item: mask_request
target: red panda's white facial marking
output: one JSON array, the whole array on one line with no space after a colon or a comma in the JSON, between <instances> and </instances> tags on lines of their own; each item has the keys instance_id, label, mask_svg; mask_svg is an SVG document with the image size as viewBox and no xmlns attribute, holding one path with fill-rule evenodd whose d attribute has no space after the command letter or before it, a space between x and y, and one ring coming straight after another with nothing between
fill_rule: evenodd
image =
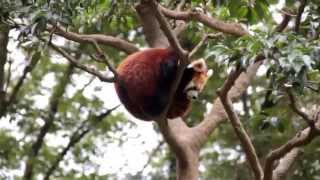
<instances>
[{"instance_id":1,"label":"red panda's white facial marking","mask_svg":"<svg viewBox=\"0 0 320 180\"><path fill-rule=\"evenodd\" d=\"M205 59L198 59L200 60L196 60L189 64L187 68L192 68L195 72L195 74L192 79L187 85L184 90L184 91L187 95L187 98L191 100L197 99L199 95L199 94L203 89L205 85L208 78L212 75L212 70L210 69L209 71L208 69L204 60Z\"/></svg>"}]
</instances>

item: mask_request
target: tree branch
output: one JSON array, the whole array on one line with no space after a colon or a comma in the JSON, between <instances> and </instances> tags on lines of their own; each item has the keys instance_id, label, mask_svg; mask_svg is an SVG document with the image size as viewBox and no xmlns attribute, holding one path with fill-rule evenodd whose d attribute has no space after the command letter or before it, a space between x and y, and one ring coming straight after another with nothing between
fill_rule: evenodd
<instances>
[{"instance_id":1,"label":"tree branch","mask_svg":"<svg viewBox=\"0 0 320 180\"><path fill-rule=\"evenodd\" d=\"M152 153L149 153L148 157L149 157L147 161L143 166L142 169L137 172L137 174L142 174L143 172L150 163L152 160L156 155L159 151L159 149L163 146L165 141L160 141L158 145L150 152Z\"/></svg>"},{"instance_id":2,"label":"tree branch","mask_svg":"<svg viewBox=\"0 0 320 180\"><path fill-rule=\"evenodd\" d=\"M242 70L238 69L232 72L231 72L228 78L221 89L217 91L218 96L219 96L222 103L230 121L234 129L236 134L240 141L250 165L253 171L256 180L260 180L262 178L263 174L262 168L261 166L253 145L251 141L249 136L243 126L239 118L235 112L232 106L232 102L228 95L229 90L230 90L239 76Z\"/></svg>"},{"instance_id":3,"label":"tree branch","mask_svg":"<svg viewBox=\"0 0 320 180\"><path fill-rule=\"evenodd\" d=\"M53 44L54 43L49 43L49 46L64 57L65 58L71 63L78 68L84 70L84 71L97 77L102 81L105 82L114 82L115 80L115 78L113 77L108 77L100 72L96 69L93 67L89 67L82 64L77 60L73 57L67 53L67 52Z\"/></svg>"},{"instance_id":4,"label":"tree branch","mask_svg":"<svg viewBox=\"0 0 320 180\"><path fill-rule=\"evenodd\" d=\"M99 123L105 118L109 115L116 109L120 106L116 106L115 108L109 109L102 113L98 115L94 115L92 118L92 115L89 115L88 119L81 124L72 134L69 140L69 142L67 146L58 154L55 160L51 165L48 170L45 174L44 180L49 180L54 171L57 169L60 163L68 152L72 148L78 143L93 129L95 125ZM85 125L92 121L93 119L94 124L92 124L88 127L84 127L87 126Z\"/></svg>"},{"instance_id":5,"label":"tree branch","mask_svg":"<svg viewBox=\"0 0 320 180\"><path fill-rule=\"evenodd\" d=\"M0 23L0 63L0 114L3 114L4 109L6 101L6 93L4 88L5 82L5 65L7 61L7 53L8 53L7 49L8 39L10 29L7 24Z\"/></svg>"},{"instance_id":6,"label":"tree branch","mask_svg":"<svg viewBox=\"0 0 320 180\"><path fill-rule=\"evenodd\" d=\"M194 137L195 141L199 147L203 145L208 140L209 136L218 126L218 125L226 120L226 115L223 107L219 98L215 100L213 100L213 107L210 111L204 118L197 126L193 127L193 131L195 135ZM250 84L251 80L254 78L257 71L260 66L265 58L263 55L258 55L255 60L254 63L249 66L246 71L242 73L236 81L234 85L231 89L228 95L231 99L232 100L239 98L241 94L245 91ZM287 26L287 23L281 23L282 28L276 28L276 30L281 31Z\"/></svg>"},{"instance_id":7,"label":"tree branch","mask_svg":"<svg viewBox=\"0 0 320 180\"><path fill-rule=\"evenodd\" d=\"M50 32L53 32L58 35L70 40L81 43L92 43L92 40L105 45L111 46L115 48L119 49L129 54L135 52L140 50L133 44L129 42L122 39L111 36L100 34L80 34L72 32L68 32L61 29L63 28L56 26L54 27L50 26L46 29Z\"/></svg>"},{"instance_id":8,"label":"tree branch","mask_svg":"<svg viewBox=\"0 0 320 180\"><path fill-rule=\"evenodd\" d=\"M63 95L67 85L69 84L71 75L72 75L74 67L73 65L69 65L65 72L63 77L61 77L59 81L55 87L54 86L54 91L51 97L50 98L48 110L48 116L46 117L44 125L41 128L39 133L36 138L36 141L32 144L31 148L30 153L26 162L26 165L23 177L24 180L29 180L33 179L33 172L34 166L36 163L36 159L38 155L44 141L44 139L47 133L48 133L54 122L54 119L57 112L58 106L60 102L60 100Z\"/></svg>"},{"instance_id":9,"label":"tree branch","mask_svg":"<svg viewBox=\"0 0 320 180\"><path fill-rule=\"evenodd\" d=\"M210 135L218 126L218 125L226 120L227 116L224 110L224 108L219 98L213 100L213 107L210 111L198 125L192 128L195 135L194 139L196 139L197 146L202 146L208 139ZM245 72L242 72L235 82L233 86L229 92L228 91L228 95L232 101L233 100L238 99L241 95L247 88L254 77L258 69L263 62L264 58L264 56L257 56L254 63L249 66Z\"/></svg>"},{"instance_id":10,"label":"tree branch","mask_svg":"<svg viewBox=\"0 0 320 180\"><path fill-rule=\"evenodd\" d=\"M309 117L306 113L302 111L298 108L296 100L291 90L292 89L286 88L286 92L287 92L289 99L290 104L289 102L289 104L291 108L292 108L294 112L298 114L300 116L301 116L304 121L312 128L316 127L315 126L315 122L311 119Z\"/></svg>"},{"instance_id":11,"label":"tree branch","mask_svg":"<svg viewBox=\"0 0 320 180\"><path fill-rule=\"evenodd\" d=\"M170 18L178 20L184 20L186 21L195 20L202 23L207 26L218 31L233 35L238 36L248 35L248 32L242 28L242 27L239 23L227 22L222 21L217 19L216 18L207 16L207 15L200 12L190 11L176 11L168 9L162 6L159 6L160 10L162 11L164 15Z\"/></svg>"},{"instance_id":12,"label":"tree branch","mask_svg":"<svg viewBox=\"0 0 320 180\"><path fill-rule=\"evenodd\" d=\"M274 150L270 152L267 156L265 161L264 172L264 176L263 180L272 180L273 174L273 166L275 161L281 158L291 151L294 148L309 144L315 137L319 135L319 132L315 129L317 128L311 128L309 127L299 132L291 139L285 144ZM318 128L320 125L320 117L317 116L315 120L316 124L315 124Z\"/></svg>"},{"instance_id":13,"label":"tree branch","mask_svg":"<svg viewBox=\"0 0 320 180\"><path fill-rule=\"evenodd\" d=\"M301 18L305 8L307 1L308 0L300 0L299 3L300 1L300 6L299 6L296 18L295 25L294 29L296 33L298 33L300 28Z\"/></svg>"},{"instance_id":14,"label":"tree branch","mask_svg":"<svg viewBox=\"0 0 320 180\"><path fill-rule=\"evenodd\" d=\"M17 83L13 88L12 92L8 99L8 102L6 104L6 109L8 109L16 100L16 96L17 98L18 93L22 86L27 76L27 74L31 72L35 67L40 59L40 57L38 58L32 58L35 56L31 56L31 59L30 57L29 62L24 69L23 72L22 76L19 78ZM36 52L34 53L38 53L40 52ZM3 115L2 113L0 116Z\"/></svg>"}]
</instances>

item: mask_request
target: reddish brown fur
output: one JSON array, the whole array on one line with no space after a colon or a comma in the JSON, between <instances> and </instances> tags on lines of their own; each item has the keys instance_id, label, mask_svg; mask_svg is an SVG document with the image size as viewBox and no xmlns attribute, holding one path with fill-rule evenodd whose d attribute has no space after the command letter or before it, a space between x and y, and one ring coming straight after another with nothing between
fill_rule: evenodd
<instances>
[{"instance_id":1,"label":"reddish brown fur","mask_svg":"<svg viewBox=\"0 0 320 180\"><path fill-rule=\"evenodd\" d=\"M149 104L147 97L158 97L167 101L168 97L162 97L167 92L159 92L159 83L159 79L163 78L160 73L161 69L160 70L161 63L167 62L174 57L177 59L177 55L169 49L152 48L134 53L123 60L117 69L119 80L115 85L118 96L128 111L136 117L143 120L151 120L157 117L150 117L149 113L146 107L151 106L155 106L153 103ZM191 79L201 82L201 76L197 73L199 77L184 78L185 82L181 82L178 89L171 107L168 112L167 118L175 118L180 116L184 116L190 111L190 100L188 99L183 91L187 83L191 81ZM168 82L165 86L171 87L171 83ZM163 108L161 107L153 107L156 108ZM173 80L176 77L172 77Z\"/></svg>"}]
</instances>

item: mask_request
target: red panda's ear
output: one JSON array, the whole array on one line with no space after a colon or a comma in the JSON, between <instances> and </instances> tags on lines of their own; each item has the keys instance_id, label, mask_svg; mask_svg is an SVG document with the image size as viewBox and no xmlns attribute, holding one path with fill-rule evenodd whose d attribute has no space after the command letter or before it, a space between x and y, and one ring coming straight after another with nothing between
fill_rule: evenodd
<instances>
[{"instance_id":1,"label":"red panda's ear","mask_svg":"<svg viewBox=\"0 0 320 180\"><path fill-rule=\"evenodd\" d=\"M208 69L204 59L202 58L197 60L196 60L192 62L188 65L188 68L191 68L195 70L196 72L207 73Z\"/></svg>"}]
</instances>

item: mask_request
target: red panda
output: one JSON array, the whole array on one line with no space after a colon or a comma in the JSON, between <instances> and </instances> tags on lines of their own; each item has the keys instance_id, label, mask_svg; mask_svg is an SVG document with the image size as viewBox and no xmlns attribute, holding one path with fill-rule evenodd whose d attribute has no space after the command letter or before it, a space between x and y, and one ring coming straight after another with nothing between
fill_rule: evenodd
<instances>
[{"instance_id":1,"label":"red panda","mask_svg":"<svg viewBox=\"0 0 320 180\"><path fill-rule=\"evenodd\" d=\"M152 48L134 53L125 58L120 64L117 69L118 78L115 84L115 88L120 100L127 110L136 118L148 121L153 120L161 114L168 103L170 90L176 76L179 61L178 55L171 49ZM196 99L203 88L208 78L206 65L203 59L200 60L194 61L185 69L171 106L167 114L167 118L185 117L190 110L191 104L191 99Z\"/></svg>"}]
</instances>

